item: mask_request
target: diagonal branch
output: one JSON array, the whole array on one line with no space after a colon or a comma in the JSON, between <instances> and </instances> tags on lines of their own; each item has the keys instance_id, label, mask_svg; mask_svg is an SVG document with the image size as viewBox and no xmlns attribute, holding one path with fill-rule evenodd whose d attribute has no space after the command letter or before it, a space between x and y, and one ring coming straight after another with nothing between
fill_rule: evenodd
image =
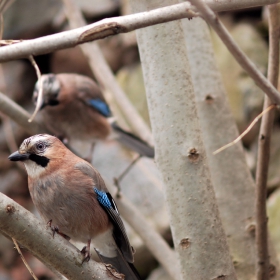
<instances>
[{"instance_id":1,"label":"diagonal branch","mask_svg":"<svg viewBox=\"0 0 280 280\"><path fill-rule=\"evenodd\" d=\"M190 18L198 15L191 10L192 7L189 2L182 3L135 14L107 19L102 20L93 24L88 25L84 27L47 36L31 40L20 42L14 45L5 46L0 48L0 62L3 62L15 59L26 58L30 55L38 55L52 52L56 50L72 47L86 42L101 39L109 36L132 31L141 28L162 23L176 20L184 18ZM238 0L234 1L234 5L230 3L233 1L226 1L206 0L207 4L215 11L222 11L236 9L253 7L276 3L280 2L280 0L260 0L250 1Z\"/></svg>"},{"instance_id":2,"label":"diagonal branch","mask_svg":"<svg viewBox=\"0 0 280 280\"><path fill-rule=\"evenodd\" d=\"M266 208L267 186L268 170L269 166L271 134L272 132L275 110L272 110L263 116L259 133L257 166L256 173L256 239L257 257L256 261L257 275L257 280L264 280L269 279L269 263L268 240L267 217ZM280 22L279 18L280 14L280 7L278 3L269 7L269 50L268 73L268 80L277 88L279 69L279 48ZM264 103L263 110L265 110L272 105L272 102L266 95Z\"/></svg>"},{"instance_id":3,"label":"diagonal branch","mask_svg":"<svg viewBox=\"0 0 280 280\"><path fill-rule=\"evenodd\" d=\"M127 32L144 27L169 21L189 17L194 17L193 11L187 12L185 11L190 9L190 3L184 3L150 11L136 14L106 19L100 21L86 26L63 32L31 40L20 42L12 45L6 46L0 48L0 62L8 61L12 59L27 58L30 54L37 55L52 52L56 50L75 46L87 42L105 38L109 36Z\"/></svg>"},{"instance_id":4,"label":"diagonal branch","mask_svg":"<svg viewBox=\"0 0 280 280\"><path fill-rule=\"evenodd\" d=\"M0 92L0 111L24 128L27 131L31 134L35 134L39 133L43 131L48 131L41 125L34 121L33 123L28 122L29 117L30 119L30 114L24 109L7 96Z\"/></svg>"},{"instance_id":5,"label":"diagonal branch","mask_svg":"<svg viewBox=\"0 0 280 280\"><path fill-rule=\"evenodd\" d=\"M52 266L69 279L91 279L95 278L107 280L111 279L115 279L106 269L104 264L98 263L91 260L87 263L82 264L83 257L79 250L59 235L52 237L52 231L49 229L47 230L45 225L41 222L32 214L14 201L0 192L0 231L13 238L43 262L50 266Z\"/></svg>"},{"instance_id":6,"label":"diagonal branch","mask_svg":"<svg viewBox=\"0 0 280 280\"><path fill-rule=\"evenodd\" d=\"M237 61L241 66L249 75L255 82L268 96L275 104L280 104L280 94L270 81L260 72L254 64L245 54L238 46L234 41L232 37L213 11L201 0L189 0L197 9L201 14L204 19L215 30L217 34Z\"/></svg>"}]
</instances>

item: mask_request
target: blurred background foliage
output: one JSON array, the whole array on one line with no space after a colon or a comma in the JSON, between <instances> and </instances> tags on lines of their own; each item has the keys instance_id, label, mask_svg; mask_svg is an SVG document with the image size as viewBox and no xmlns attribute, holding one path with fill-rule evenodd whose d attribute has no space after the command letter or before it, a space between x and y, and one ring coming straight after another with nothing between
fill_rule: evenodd
<instances>
[{"instance_id":1,"label":"blurred background foliage","mask_svg":"<svg viewBox=\"0 0 280 280\"><path fill-rule=\"evenodd\" d=\"M4 15L4 39L30 39L55 33L69 29L63 10L63 2L56 0L15 0ZM231 109L241 133L261 111L264 95L261 91L235 61L216 35L212 32L213 43L217 61L229 99ZM108 63L116 75L117 79L131 101L148 124L149 118L141 68L135 33L122 34L98 41ZM171 243L168 218L165 208L160 177L152 160L142 159L121 182L122 190L149 220L166 238ZM221 13L220 17L236 41L245 52L266 76L268 49L267 13L265 9L258 8ZM0 191L9 196L32 212L36 213L29 195L26 175L21 166L11 163L7 158L28 135L24 130L0 113ZM18 60L2 64L0 79L0 91L4 93L32 113L34 109L31 96L36 79L36 73L28 60ZM279 114L277 112L272 140L272 150L269 174L269 195L268 200L269 224L273 240L276 244L278 256L280 256L280 193L279 189L280 183L279 167L280 159L280 137ZM35 57L42 73L51 73L72 72L86 75L94 78L85 57L79 47L75 47L40 56ZM97 145L94 152L93 163L103 176L112 181L114 177L118 176L135 155L112 141L108 141ZM107 17L118 16L130 13L128 1L110 0L75 0L81 8L88 23L94 22ZM13 246L10 240L0 235L0 280L9 279L19 280L32 279ZM150 280L164 279L164 272L157 268L157 262L144 246L136 233L129 229L130 241L136 249L136 265L142 275ZM243 140L249 166L254 176L255 171L257 138L259 127L259 122ZM23 249L24 255L35 273L39 279L54 279L53 274L42 264ZM77 146L82 155L84 147ZM16 143L12 145L14 138Z\"/></svg>"}]
</instances>

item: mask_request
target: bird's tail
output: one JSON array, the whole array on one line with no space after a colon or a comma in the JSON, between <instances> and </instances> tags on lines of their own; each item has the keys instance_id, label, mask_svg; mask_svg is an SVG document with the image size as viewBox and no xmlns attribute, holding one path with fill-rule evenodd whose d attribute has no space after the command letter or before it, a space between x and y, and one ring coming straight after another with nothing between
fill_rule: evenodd
<instances>
[{"instance_id":1,"label":"bird's tail","mask_svg":"<svg viewBox=\"0 0 280 280\"><path fill-rule=\"evenodd\" d=\"M143 156L150 157L148 158L153 158L154 156L154 148L149 146L148 144L133 134L124 130L118 126L114 121L111 125L115 133L118 135L117 140L122 144L127 147Z\"/></svg>"},{"instance_id":2,"label":"bird's tail","mask_svg":"<svg viewBox=\"0 0 280 280\"><path fill-rule=\"evenodd\" d=\"M115 257L106 257L102 255L97 251L99 250L95 250L98 255L100 259L103 263L110 264L115 268L116 268L118 272L124 274L125 276L125 280L141 280L141 278L138 272L134 266L133 263L130 263L126 261L120 251L117 250L118 255Z\"/></svg>"}]
</instances>

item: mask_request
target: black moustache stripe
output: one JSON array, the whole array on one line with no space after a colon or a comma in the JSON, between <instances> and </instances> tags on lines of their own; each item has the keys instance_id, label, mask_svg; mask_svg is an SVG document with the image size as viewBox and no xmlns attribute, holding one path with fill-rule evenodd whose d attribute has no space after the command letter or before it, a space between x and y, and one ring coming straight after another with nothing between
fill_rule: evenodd
<instances>
[{"instance_id":1,"label":"black moustache stripe","mask_svg":"<svg viewBox=\"0 0 280 280\"><path fill-rule=\"evenodd\" d=\"M46 105L53 106L59 105L59 101L57 100L49 100L48 104Z\"/></svg>"},{"instance_id":2,"label":"black moustache stripe","mask_svg":"<svg viewBox=\"0 0 280 280\"><path fill-rule=\"evenodd\" d=\"M48 164L50 160L48 158L44 156L40 156L35 154L31 154L29 157L29 159L33 161L37 164L43 167L46 167Z\"/></svg>"}]
</instances>

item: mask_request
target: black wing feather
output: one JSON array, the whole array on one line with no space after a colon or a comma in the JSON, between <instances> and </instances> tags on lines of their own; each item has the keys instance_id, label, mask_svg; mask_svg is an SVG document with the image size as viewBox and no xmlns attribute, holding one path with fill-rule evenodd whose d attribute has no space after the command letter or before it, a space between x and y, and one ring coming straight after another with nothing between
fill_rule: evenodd
<instances>
[{"instance_id":1,"label":"black wing feather","mask_svg":"<svg viewBox=\"0 0 280 280\"><path fill-rule=\"evenodd\" d=\"M113 236L116 243L123 255L126 261L132 263L134 262L133 254L131 246L127 236L125 228L123 223L120 217L118 210L114 201L110 193L106 193L113 207L109 208L106 207L101 204L100 204L103 208L108 214L112 223L114 224Z\"/></svg>"}]
</instances>

